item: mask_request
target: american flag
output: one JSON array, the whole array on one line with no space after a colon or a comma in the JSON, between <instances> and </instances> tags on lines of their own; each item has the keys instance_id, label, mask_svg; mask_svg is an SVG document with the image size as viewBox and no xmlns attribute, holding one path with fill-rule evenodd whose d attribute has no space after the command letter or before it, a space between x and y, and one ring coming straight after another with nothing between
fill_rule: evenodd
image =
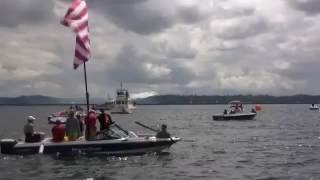
<instances>
[{"instance_id":1,"label":"american flag","mask_svg":"<svg viewBox=\"0 0 320 180\"><path fill-rule=\"evenodd\" d=\"M73 0L73 1L69 7L61 23L66 26L71 28L76 34L76 42L74 60L74 69L75 69L80 65L84 63L89 60L90 56L90 43L89 36L88 15L88 9L85 1L83 0Z\"/></svg>"}]
</instances>

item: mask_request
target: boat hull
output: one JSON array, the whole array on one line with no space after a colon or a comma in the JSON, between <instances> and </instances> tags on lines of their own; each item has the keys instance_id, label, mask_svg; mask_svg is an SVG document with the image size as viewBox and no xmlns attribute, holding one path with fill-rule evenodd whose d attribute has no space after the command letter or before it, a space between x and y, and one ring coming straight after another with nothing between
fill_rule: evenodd
<instances>
[{"instance_id":1,"label":"boat hull","mask_svg":"<svg viewBox=\"0 0 320 180\"><path fill-rule=\"evenodd\" d=\"M131 114L132 112L132 110L127 107L129 106L115 106L110 112L113 114Z\"/></svg>"},{"instance_id":2,"label":"boat hull","mask_svg":"<svg viewBox=\"0 0 320 180\"><path fill-rule=\"evenodd\" d=\"M223 114L213 115L213 120L218 121L235 120L253 120L255 117L257 113L237 113L235 114Z\"/></svg>"},{"instance_id":3,"label":"boat hull","mask_svg":"<svg viewBox=\"0 0 320 180\"><path fill-rule=\"evenodd\" d=\"M81 141L74 141L62 142L58 143L47 140L37 143L27 143L21 142L16 144L8 150L9 149L4 150L3 144L1 141L1 150L2 154L16 154L20 155L37 154L71 154L75 155L80 154L95 154L114 155L118 156L133 155L143 154L155 152L160 152L166 148L170 147L173 144L181 140L179 138L173 137L168 139L144 138L135 138L125 139L125 138L113 140ZM5 145L8 146L8 142Z\"/></svg>"}]
</instances>

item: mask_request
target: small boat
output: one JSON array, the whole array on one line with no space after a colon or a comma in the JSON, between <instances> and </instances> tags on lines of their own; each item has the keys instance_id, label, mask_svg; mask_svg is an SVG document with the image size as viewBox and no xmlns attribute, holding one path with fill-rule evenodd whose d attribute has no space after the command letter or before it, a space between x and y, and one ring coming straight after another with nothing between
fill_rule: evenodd
<instances>
[{"instance_id":1,"label":"small boat","mask_svg":"<svg viewBox=\"0 0 320 180\"><path fill-rule=\"evenodd\" d=\"M224 111L225 112L221 114L217 114L213 115L213 120L217 121L234 120L253 120L257 114L256 110L254 109L251 110L251 112L244 112L243 109L244 109L243 105L244 104L239 101L233 101L229 103L230 105L229 109L230 109L229 113L226 108Z\"/></svg>"},{"instance_id":2,"label":"small boat","mask_svg":"<svg viewBox=\"0 0 320 180\"><path fill-rule=\"evenodd\" d=\"M73 106L73 105L69 107L70 108L63 111L53 113L49 116L48 117L48 123L50 124L54 124L58 121L62 122L60 123L65 123L68 117L68 113L71 111L75 112L75 114L79 114L81 117L85 117L86 113L84 111L82 107L81 109L81 107L77 105Z\"/></svg>"},{"instance_id":3,"label":"small boat","mask_svg":"<svg viewBox=\"0 0 320 180\"><path fill-rule=\"evenodd\" d=\"M51 138L44 138L41 142L31 143L26 143L22 141L18 141L13 139L4 139L0 140L1 150L1 154L15 154L19 155L40 154L65 155L83 155L81 154L116 156L138 155L157 152L158 153L169 147L173 144L181 140L181 139L177 137L163 138L157 138L152 135L142 135L140 136L131 131L127 131L123 129L114 123L112 124L108 133L102 132L97 135L97 140L88 141L83 138L80 140L73 141L55 142L52 141Z\"/></svg>"},{"instance_id":4,"label":"small boat","mask_svg":"<svg viewBox=\"0 0 320 180\"><path fill-rule=\"evenodd\" d=\"M99 105L95 108L100 109L111 110L109 111L113 114L131 114L136 107L134 102L130 98L129 92L128 90L123 88L121 82L120 87L120 89L117 89L116 93L116 97L115 100L110 100L110 98L108 98L108 100L106 103Z\"/></svg>"},{"instance_id":5,"label":"small boat","mask_svg":"<svg viewBox=\"0 0 320 180\"><path fill-rule=\"evenodd\" d=\"M309 108L309 110L319 110L319 107L317 105L313 104L311 104Z\"/></svg>"}]
</instances>

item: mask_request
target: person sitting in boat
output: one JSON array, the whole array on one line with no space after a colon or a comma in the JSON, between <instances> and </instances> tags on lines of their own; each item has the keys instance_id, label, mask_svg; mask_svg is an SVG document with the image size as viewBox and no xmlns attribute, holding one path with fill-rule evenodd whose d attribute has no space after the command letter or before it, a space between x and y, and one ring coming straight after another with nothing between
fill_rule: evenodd
<instances>
[{"instance_id":1,"label":"person sitting in boat","mask_svg":"<svg viewBox=\"0 0 320 180\"><path fill-rule=\"evenodd\" d=\"M170 138L170 135L167 131L167 126L164 124L162 124L161 129L161 131L156 134L156 138Z\"/></svg>"},{"instance_id":2,"label":"person sitting in boat","mask_svg":"<svg viewBox=\"0 0 320 180\"><path fill-rule=\"evenodd\" d=\"M34 120L36 120L36 118L32 116L28 116L27 121L27 122L24 127L25 141L26 142L40 142L42 138L41 135L42 134L44 133L36 132L35 133L34 126Z\"/></svg>"},{"instance_id":3,"label":"person sitting in boat","mask_svg":"<svg viewBox=\"0 0 320 180\"><path fill-rule=\"evenodd\" d=\"M96 132L96 114L94 110L90 110L87 117L85 119L85 123L86 127L85 136L86 140L95 140Z\"/></svg>"},{"instance_id":4,"label":"person sitting in boat","mask_svg":"<svg viewBox=\"0 0 320 180\"><path fill-rule=\"evenodd\" d=\"M98 117L98 118L100 125L100 131L107 130L108 130L110 125L113 123L111 117L108 113L104 113L106 112L102 109L100 109L100 113L101 112Z\"/></svg>"},{"instance_id":5,"label":"person sitting in boat","mask_svg":"<svg viewBox=\"0 0 320 180\"><path fill-rule=\"evenodd\" d=\"M56 123L51 130L52 134L52 141L56 142L60 142L64 141L65 131L65 127L61 122L60 120L57 120Z\"/></svg>"},{"instance_id":6,"label":"person sitting in boat","mask_svg":"<svg viewBox=\"0 0 320 180\"><path fill-rule=\"evenodd\" d=\"M94 111L96 111L96 105L94 104L92 104L90 109Z\"/></svg>"},{"instance_id":7,"label":"person sitting in boat","mask_svg":"<svg viewBox=\"0 0 320 180\"><path fill-rule=\"evenodd\" d=\"M257 113L255 109L253 107L251 110L252 113Z\"/></svg>"},{"instance_id":8,"label":"person sitting in boat","mask_svg":"<svg viewBox=\"0 0 320 180\"><path fill-rule=\"evenodd\" d=\"M224 110L223 114L226 115L228 114L227 109L224 109Z\"/></svg>"},{"instance_id":9,"label":"person sitting in boat","mask_svg":"<svg viewBox=\"0 0 320 180\"><path fill-rule=\"evenodd\" d=\"M238 107L238 104L235 108L235 113L239 113L242 112L242 106L240 104Z\"/></svg>"},{"instance_id":10,"label":"person sitting in boat","mask_svg":"<svg viewBox=\"0 0 320 180\"><path fill-rule=\"evenodd\" d=\"M78 105L76 105L75 108L76 111L83 111L83 108Z\"/></svg>"},{"instance_id":11,"label":"person sitting in boat","mask_svg":"<svg viewBox=\"0 0 320 180\"><path fill-rule=\"evenodd\" d=\"M70 111L68 117L66 121L66 134L68 138L69 141L73 141L80 137L81 136L80 125L79 121L74 116L74 111Z\"/></svg>"}]
</instances>

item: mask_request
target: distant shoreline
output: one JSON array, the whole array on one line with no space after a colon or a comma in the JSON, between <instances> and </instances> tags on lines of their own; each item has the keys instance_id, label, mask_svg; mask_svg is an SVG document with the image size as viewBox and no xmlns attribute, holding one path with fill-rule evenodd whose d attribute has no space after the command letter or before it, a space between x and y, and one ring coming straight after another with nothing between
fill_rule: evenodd
<instances>
[{"instance_id":1,"label":"distant shoreline","mask_svg":"<svg viewBox=\"0 0 320 180\"><path fill-rule=\"evenodd\" d=\"M137 99L132 100L138 105L212 105L227 104L231 101L238 100L246 104L320 104L320 95L305 95L283 96L257 95L229 95L225 96L217 95L157 95L155 96L150 96L145 98ZM86 101L82 98L61 98L45 96L37 95L32 96L21 96L13 98L4 97L0 98L0 106L66 106L76 104L86 106ZM106 99L102 98L90 98L90 104L102 104L106 102Z\"/></svg>"},{"instance_id":2,"label":"distant shoreline","mask_svg":"<svg viewBox=\"0 0 320 180\"><path fill-rule=\"evenodd\" d=\"M65 103L61 104L0 104L0 106L66 106L75 105L74 103L69 103L64 104ZM154 106L177 105L186 105L184 106L193 105L226 105L229 103L217 103L215 104L137 104L137 106L142 106L140 105L147 106ZM245 104L251 105L258 104L275 105L279 105L283 104L284 106L285 104L292 105L296 105L301 104L310 105L306 103L247 103ZM76 105L85 106L87 105L85 104L76 104ZM98 105L96 104L90 104L90 106L93 105Z\"/></svg>"}]
</instances>

